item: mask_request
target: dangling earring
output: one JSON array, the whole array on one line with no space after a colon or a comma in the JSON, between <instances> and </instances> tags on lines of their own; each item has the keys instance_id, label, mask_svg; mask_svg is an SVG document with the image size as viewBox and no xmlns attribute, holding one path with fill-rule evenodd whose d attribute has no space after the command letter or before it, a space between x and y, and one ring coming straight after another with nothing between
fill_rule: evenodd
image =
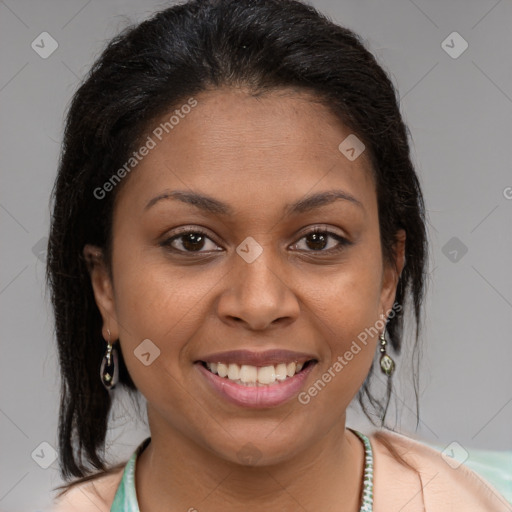
<instances>
[{"instance_id":1,"label":"dangling earring","mask_svg":"<svg viewBox=\"0 0 512 512\"><path fill-rule=\"evenodd\" d=\"M393 373L395 368L395 364L393 360L386 352L386 346L387 342L385 338L385 327L379 337L380 343L380 350L381 354L380 361L380 366L383 373L390 377Z\"/></svg>"},{"instance_id":2,"label":"dangling earring","mask_svg":"<svg viewBox=\"0 0 512 512\"><path fill-rule=\"evenodd\" d=\"M107 330L109 339L108 340L107 351L103 358L100 369L100 373L101 381L105 389L109 390L114 389L118 381L118 360L117 351L115 347L110 343L110 332L108 328Z\"/></svg>"}]
</instances>

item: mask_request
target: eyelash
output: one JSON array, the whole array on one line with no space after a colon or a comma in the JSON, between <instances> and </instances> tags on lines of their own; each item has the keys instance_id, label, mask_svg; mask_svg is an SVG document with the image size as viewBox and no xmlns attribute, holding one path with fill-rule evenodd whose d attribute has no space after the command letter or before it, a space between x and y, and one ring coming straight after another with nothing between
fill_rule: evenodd
<instances>
[{"instance_id":1,"label":"eyelash","mask_svg":"<svg viewBox=\"0 0 512 512\"><path fill-rule=\"evenodd\" d=\"M331 231L325 229L325 228L316 227L302 235L300 239L294 245L298 244L299 241L308 236L317 233L326 235L333 238L339 242L337 246L328 250L310 250L305 252L309 253L326 254L332 254L337 253L344 249L347 246L352 245L352 242L341 236ZM193 255L210 252L212 251L188 251L175 248L171 245L173 241L181 238L190 234L202 235L215 243L208 235L205 231L199 228L185 230L174 236L163 241L160 245L174 252L181 254L189 254Z\"/></svg>"}]
</instances>

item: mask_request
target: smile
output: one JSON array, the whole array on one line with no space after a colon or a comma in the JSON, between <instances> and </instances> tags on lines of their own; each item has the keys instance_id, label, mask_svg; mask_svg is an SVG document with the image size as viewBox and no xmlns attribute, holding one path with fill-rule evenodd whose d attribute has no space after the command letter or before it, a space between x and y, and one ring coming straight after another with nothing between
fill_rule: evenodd
<instances>
[{"instance_id":1,"label":"smile","mask_svg":"<svg viewBox=\"0 0 512 512\"><path fill-rule=\"evenodd\" d=\"M213 391L216 396L239 407L248 408L267 408L276 407L289 401L296 396L305 386L305 381L318 362L315 358L302 362L294 362L267 364L263 366L257 366L246 364L198 361L195 366L209 389Z\"/></svg>"},{"instance_id":2,"label":"smile","mask_svg":"<svg viewBox=\"0 0 512 512\"><path fill-rule=\"evenodd\" d=\"M304 363L293 362L287 363L282 363L260 367L244 364L240 365L236 363L203 363L206 368L212 373L241 385L248 386L261 386L276 385L293 377L309 364L313 362L312 360Z\"/></svg>"}]
</instances>

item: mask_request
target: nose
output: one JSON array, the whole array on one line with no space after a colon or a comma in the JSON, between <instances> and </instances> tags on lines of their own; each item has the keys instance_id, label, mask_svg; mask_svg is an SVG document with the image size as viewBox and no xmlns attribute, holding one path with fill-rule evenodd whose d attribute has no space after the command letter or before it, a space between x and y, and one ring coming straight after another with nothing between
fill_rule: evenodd
<instances>
[{"instance_id":1,"label":"nose","mask_svg":"<svg viewBox=\"0 0 512 512\"><path fill-rule=\"evenodd\" d=\"M276 258L272 258L271 249L265 248L259 257L251 263L236 255L233 269L225 278L225 290L221 295L217 304L218 314L223 322L231 324L243 324L249 330L266 330L273 324L283 326L288 325L297 319L300 312L299 300L293 290L293 283L287 282L284 264Z\"/></svg>"}]
</instances>

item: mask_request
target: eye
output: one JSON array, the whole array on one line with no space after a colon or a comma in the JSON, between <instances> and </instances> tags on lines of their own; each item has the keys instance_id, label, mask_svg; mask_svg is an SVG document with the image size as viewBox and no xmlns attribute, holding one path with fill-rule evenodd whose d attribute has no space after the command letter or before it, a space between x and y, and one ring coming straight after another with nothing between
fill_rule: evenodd
<instances>
[{"instance_id":1,"label":"eye","mask_svg":"<svg viewBox=\"0 0 512 512\"><path fill-rule=\"evenodd\" d=\"M204 231L198 228L186 229L179 234L165 240L160 245L176 252L180 252L185 253L190 252L195 253L217 251L216 247L218 247L207 235ZM207 240L212 242L213 247L204 251L201 251L205 246Z\"/></svg>"},{"instance_id":2,"label":"eye","mask_svg":"<svg viewBox=\"0 0 512 512\"><path fill-rule=\"evenodd\" d=\"M334 253L343 250L346 246L351 245L351 242L342 236L328 230L317 227L306 233L300 240L306 240L306 252L311 252ZM336 241L337 243L332 244L326 251L325 248L329 246L329 239ZM300 243L296 243L293 247L298 247ZM309 246L312 250L308 250Z\"/></svg>"},{"instance_id":3,"label":"eye","mask_svg":"<svg viewBox=\"0 0 512 512\"><path fill-rule=\"evenodd\" d=\"M185 228L178 234L163 241L160 245L178 253L197 253L217 251L221 251L212 239L208 237L206 232L199 228L190 229ZM302 235L304 236L295 244L291 247L297 248L300 244L300 240L306 240L306 249L300 249L309 252L334 253L340 251L352 243L348 240L336 233L317 227ZM208 249L204 250L208 240L212 243L212 247ZM336 241L329 247L329 239Z\"/></svg>"}]
</instances>

